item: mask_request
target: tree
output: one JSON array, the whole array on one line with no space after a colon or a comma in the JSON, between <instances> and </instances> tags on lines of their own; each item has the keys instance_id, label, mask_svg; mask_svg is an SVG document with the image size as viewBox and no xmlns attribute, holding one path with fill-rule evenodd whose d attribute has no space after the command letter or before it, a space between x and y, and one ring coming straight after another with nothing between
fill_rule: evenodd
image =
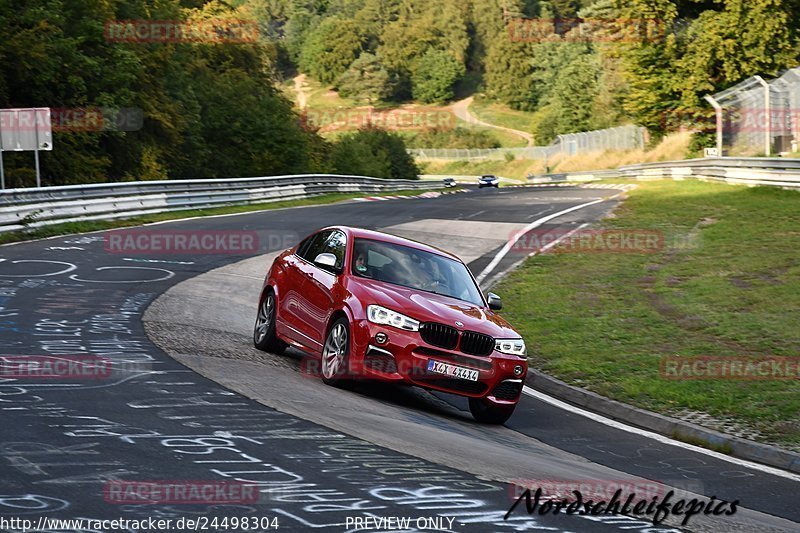
<instances>
[{"instance_id":1,"label":"tree","mask_svg":"<svg viewBox=\"0 0 800 533\"><path fill-rule=\"evenodd\" d=\"M417 64L412 78L414 98L424 103L443 102L454 97L453 86L465 73L464 66L449 53L443 50L430 49L422 56Z\"/></svg>"},{"instance_id":2,"label":"tree","mask_svg":"<svg viewBox=\"0 0 800 533\"><path fill-rule=\"evenodd\" d=\"M667 31L660 39L647 39L630 44L621 52L631 90L625 99L624 108L636 121L656 132L664 132L672 114L677 112L681 115L701 113L707 109L702 99L702 95L719 91L755 74L770 76L798 62L798 15L797 2L793 0L721 0L710 5L663 0L634 0L623 7L623 17L647 17L658 21ZM681 19L690 21L680 24Z\"/></svg>"},{"instance_id":3,"label":"tree","mask_svg":"<svg viewBox=\"0 0 800 533\"><path fill-rule=\"evenodd\" d=\"M790 4L785 0L725 0L723 11L705 11L692 23L686 37L684 54L678 62L679 73L677 88L681 95L681 105L687 109L696 109L701 103L703 94L717 91L753 75L773 76L783 69L797 64L796 40L790 25L791 14L788 10Z\"/></svg>"},{"instance_id":4,"label":"tree","mask_svg":"<svg viewBox=\"0 0 800 533\"><path fill-rule=\"evenodd\" d=\"M517 109L530 109L535 106L536 98L535 58L528 43L512 41L508 33L501 33L493 44L488 48L485 59L484 83L486 94Z\"/></svg>"},{"instance_id":5,"label":"tree","mask_svg":"<svg viewBox=\"0 0 800 533\"><path fill-rule=\"evenodd\" d=\"M392 77L380 62L376 55L368 53L364 53L353 62L345 73L338 78L337 85L340 95L358 101L364 101L371 103L388 99L393 93L394 89Z\"/></svg>"},{"instance_id":6,"label":"tree","mask_svg":"<svg viewBox=\"0 0 800 533\"><path fill-rule=\"evenodd\" d=\"M461 0L440 0L433 2L429 0L402 0L397 18L386 25L380 37L380 45L377 50L388 70L397 75L399 85L404 85L411 79L422 56L431 48L448 52L455 60L464 65L466 61L470 38L468 27L467 13Z\"/></svg>"},{"instance_id":7,"label":"tree","mask_svg":"<svg viewBox=\"0 0 800 533\"><path fill-rule=\"evenodd\" d=\"M301 69L320 81L327 84L332 83L345 72L362 51L364 40L360 33L360 29L355 22L334 17L323 19L316 28L310 31L300 53L299 61Z\"/></svg>"}]
</instances>

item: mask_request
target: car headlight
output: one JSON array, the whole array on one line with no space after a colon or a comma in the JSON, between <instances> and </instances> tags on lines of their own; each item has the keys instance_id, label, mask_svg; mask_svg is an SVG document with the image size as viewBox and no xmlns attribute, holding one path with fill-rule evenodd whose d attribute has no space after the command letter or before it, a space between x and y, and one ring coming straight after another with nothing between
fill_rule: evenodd
<instances>
[{"instance_id":1,"label":"car headlight","mask_svg":"<svg viewBox=\"0 0 800 533\"><path fill-rule=\"evenodd\" d=\"M523 339L519 338L517 339L496 339L495 346L495 350L502 353L510 355L515 355L521 357L526 357L526 347Z\"/></svg>"},{"instance_id":2,"label":"car headlight","mask_svg":"<svg viewBox=\"0 0 800 533\"><path fill-rule=\"evenodd\" d=\"M387 325L409 331L419 331L419 322L402 314L378 305L369 305L367 308L367 317L370 322L377 324Z\"/></svg>"}]
</instances>

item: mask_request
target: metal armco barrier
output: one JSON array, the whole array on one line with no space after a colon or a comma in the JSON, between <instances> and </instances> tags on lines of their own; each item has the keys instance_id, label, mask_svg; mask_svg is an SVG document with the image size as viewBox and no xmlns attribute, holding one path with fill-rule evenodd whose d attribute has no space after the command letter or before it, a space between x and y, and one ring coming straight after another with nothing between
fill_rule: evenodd
<instances>
[{"instance_id":1,"label":"metal armco barrier","mask_svg":"<svg viewBox=\"0 0 800 533\"><path fill-rule=\"evenodd\" d=\"M372 193L410 189L430 189L443 187L442 182L383 179L357 176L311 174L303 175L226 179L180 180L92 184L23 189L9 189L0 191L0 232L66 222L120 218L163 212L298 199L329 193Z\"/></svg>"},{"instance_id":2,"label":"metal armco barrier","mask_svg":"<svg viewBox=\"0 0 800 533\"><path fill-rule=\"evenodd\" d=\"M529 179L530 183L585 182L611 178L623 178L640 180L669 178L676 179L701 179L753 186L775 186L785 188L800 189L800 159L762 158L718 158L714 157L676 161L648 163L626 166L611 170L576 172L536 176Z\"/></svg>"}]
</instances>

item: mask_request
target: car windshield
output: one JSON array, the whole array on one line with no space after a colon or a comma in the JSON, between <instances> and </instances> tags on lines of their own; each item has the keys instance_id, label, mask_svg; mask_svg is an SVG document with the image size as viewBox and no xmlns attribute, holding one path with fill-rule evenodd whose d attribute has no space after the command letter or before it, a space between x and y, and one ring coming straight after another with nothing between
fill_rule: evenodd
<instances>
[{"instance_id":1,"label":"car windshield","mask_svg":"<svg viewBox=\"0 0 800 533\"><path fill-rule=\"evenodd\" d=\"M484 305L483 299L466 266L461 262L436 254L401 245L365 239L355 239L352 262L352 272L357 276L420 290L459 299L480 306Z\"/></svg>"}]
</instances>

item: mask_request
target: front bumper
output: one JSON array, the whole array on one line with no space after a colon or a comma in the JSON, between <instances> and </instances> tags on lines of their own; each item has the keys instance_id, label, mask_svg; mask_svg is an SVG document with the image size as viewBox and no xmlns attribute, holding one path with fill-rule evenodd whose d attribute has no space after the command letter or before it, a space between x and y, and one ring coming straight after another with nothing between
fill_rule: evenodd
<instances>
[{"instance_id":1,"label":"front bumper","mask_svg":"<svg viewBox=\"0 0 800 533\"><path fill-rule=\"evenodd\" d=\"M483 398L499 405L514 405L518 402L527 371L527 360L495 351L485 357L470 355L456 350L447 350L425 343L418 332L410 332L361 320L353 326L353 346L350 359L350 370L356 377L409 384L468 397ZM478 371L478 381L472 381L427 371L429 359ZM387 337L382 344L375 338L381 333Z\"/></svg>"}]
</instances>

